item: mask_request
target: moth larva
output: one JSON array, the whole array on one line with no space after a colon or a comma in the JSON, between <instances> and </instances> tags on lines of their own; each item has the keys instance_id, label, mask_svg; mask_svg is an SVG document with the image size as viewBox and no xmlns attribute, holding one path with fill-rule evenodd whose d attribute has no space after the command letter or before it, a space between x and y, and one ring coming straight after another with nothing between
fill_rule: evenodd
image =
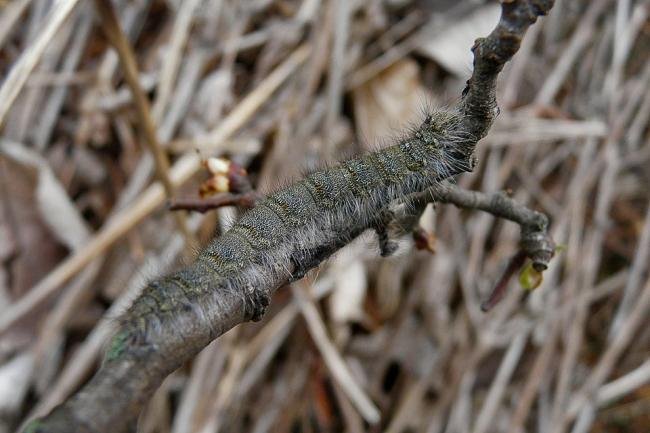
<instances>
[{"instance_id":1,"label":"moth larva","mask_svg":"<svg viewBox=\"0 0 650 433\"><path fill-rule=\"evenodd\" d=\"M216 308L225 291L241 294L247 319L259 320L271 294L261 287L277 287L292 279L300 278L311 268L317 265L338 246L342 246L367 229L381 226L382 213L390 203L432 186L439 180L447 177L454 167L455 161L448 150L458 151L459 143L466 142L456 132L458 113L442 110L427 116L424 122L395 145L311 174L299 181L268 196L243 215L229 231L215 240L200 254L195 263L176 273L150 283L123 318L107 356L109 360L129 352L148 351L154 349L159 356L174 358L180 353L197 352L224 331L223 317L215 317L215 313L224 309Z\"/></svg>"},{"instance_id":2,"label":"moth larva","mask_svg":"<svg viewBox=\"0 0 650 433\"><path fill-rule=\"evenodd\" d=\"M84 387L43 419L32 422L25 430L32 433L123 431L132 426L142 407L164 378L219 335L246 319L258 319L263 313L272 291L289 280L300 277L350 240L370 228L381 230L386 211L393 202L403 200L411 194L424 191L451 175L471 170L471 155L478 140L486 135L496 115L496 81L503 66L515 54L528 27L552 8L554 0L510 0L502 2L502 15L495 29L485 38L477 39L474 45L474 69L455 111L437 111L395 145L311 174L302 180L269 196L246 214L225 234L211 243L193 264L170 276L151 282L122 318L100 369ZM382 243L389 244L382 234Z\"/></svg>"}]
</instances>

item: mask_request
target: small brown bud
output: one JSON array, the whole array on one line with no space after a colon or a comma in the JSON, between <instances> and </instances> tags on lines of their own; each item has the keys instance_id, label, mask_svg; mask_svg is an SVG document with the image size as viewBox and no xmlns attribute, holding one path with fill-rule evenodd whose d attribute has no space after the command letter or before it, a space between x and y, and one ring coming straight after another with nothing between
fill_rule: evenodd
<instances>
[{"instance_id":1,"label":"small brown bud","mask_svg":"<svg viewBox=\"0 0 650 433\"><path fill-rule=\"evenodd\" d=\"M426 250L435 255L435 250L436 238L434 234L428 232L421 227L419 227L413 231L413 237L415 245L418 250Z\"/></svg>"},{"instance_id":2,"label":"small brown bud","mask_svg":"<svg viewBox=\"0 0 650 433\"><path fill-rule=\"evenodd\" d=\"M210 178L202 183L199 189L200 196L204 198L219 193L231 192L236 193L249 192L252 188L248 179L246 170L238 164L223 158L212 157L202 163L211 175Z\"/></svg>"}]
</instances>

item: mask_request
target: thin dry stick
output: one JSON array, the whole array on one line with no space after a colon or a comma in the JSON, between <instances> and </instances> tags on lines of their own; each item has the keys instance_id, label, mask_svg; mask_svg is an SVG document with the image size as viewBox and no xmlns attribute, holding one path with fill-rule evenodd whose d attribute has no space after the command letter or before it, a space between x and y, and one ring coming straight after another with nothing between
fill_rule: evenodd
<instances>
[{"instance_id":1,"label":"thin dry stick","mask_svg":"<svg viewBox=\"0 0 650 433\"><path fill-rule=\"evenodd\" d=\"M417 32L409 36L404 40L394 45L381 55L355 70L346 81L345 86L346 90L353 90L359 87L391 66L414 50L421 41L421 34ZM397 37L413 31L422 24L422 17L417 13L413 13L404 18L401 22L396 24L394 28L400 27Z\"/></svg>"},{"instance_id":2,"label":"thin dry stick","mask_svg":"<svg viewBox=\"0 0 650 433\"><path fill-rule=\"evenodd\" d=\"M621 79L623 74L623 69L627 59L627 56L631 47L630 32L631 28L629 20L631 2L628 0L618 0L616 4L616 11L612 63L607 75L605 82L605 88L610 97L615 97L615 93L618 89L621 83Z\"/></svg>"},{"instance_id":3,"label":"thin dry stick","mask_svg":"<svg viewBox=\"0 0 650 433\"><path fill-rule=\"evenodd\" d=\"M54 37L59 28L70 14L79 0L61 0L56 3L56 7L52 8L45 20L46 22L43 29L34 42L30 44L13 66L4 82L0 88L0 129L2 129L7 113L23 87L27 81L29 76L45 51L46 47Z\"/></svg>"},{"instance_id":4,"label":"thin dry stick","mask_svg":"<svg viewBox=\"0 0 650 433\"><path fill-rule=\"evenodd\" d=\"M512 341L506 353L494 379L474 426L473 433L484 433L488 431L493 423L506 387L510 381L525 346L528 336L528 330L522 330Z\"/></svg>"},{"instance_id":5,"label":"thin dry stick","mask_svg":"<svg viewBox=\"0 0 650 433\"><path fill-rule=\"evenodd\" d=\"M186 43L195 10L203 0L190 0L182 2L178 11L171 34L169 46L165 54L165 59L162 66L159 82L156 91L156 98L152 110L153 119L160 121L162 118L171 96L171 92L181 60L181 56L183 47Z\"/></svg>"},{"instance_id":6,"label":"thin dry stick","mask_svg":"<svg viewBox=\"0 0 650 433\"><path fill-rule=\"evenodd\" d=\"M594 286L597 275L597 271L602 258L602 246L609 217L609 210L614 197L615 189L614 187L620 164L611 136L606 143L602 153L606 163L606 167L599 181L595 215L596 227L585 241L587 254L579 258L583 262L581 279L579 288L590 288ZM574 369L578 359L579 351L583 343L583 331L588 312L588 302L579 298L577 305L571 315L571 325L568 338L567 347L562 360L553 409L553 419L555 427L561 431L565 406L568 400L570 387ZM580 232L574 228L573 233Z\"/></svg>"},{"instance_id":7,"label":"thin dry stick","mask_svg":"<svg viewBox=\"0 0 650 433\"><path fill-rule=\"evenodd\" d=\"M326 328L314 303L313 300L308 299L306 294L296 287L292 286L292 292L297 302L301 312L307 324L310 333L323 358L325 363L333 377L346 395L351 401L362 416L369 424L377 424L380 420L380 413L378 409L364 391L354 378L347 365L327 335Z\"/></svg>"},{"instance_id":8,"label":"thin dry stick","mask_svg":"<svg viewBox=\"0 0 650 433\"><path fill-rule=\"evenodd\" d=\"M618 399L626 395L644 385L650 381L650 361L646 361L644 364L622 377L607 384L600 388L595 397L593 402L586 403L574 425L571 433L586 433L590 428L594 420L596 413L596 409L608 403L613 400Z\"/></svg>"},{"instance_id":9,"label":"thin dry stick","mask_svg":"<svg viewBox=\"0 0 650 433\"><path fill-rule=\"evenodd\" d=\"M641 286L644 272L648 268L648 264L650 260L650 204L649 202L642 232L638 242L637 250L631 267L630 274L624 289L621 302L617 310L608 333L608 338L611 342L618 333L621 326L625 319L629 314L638 298L638 292Z\"/></svg>"},{"instance_id":10,"label":"thin dry stick","mask_svg":"<svg viewBox=\"0 0 650 433\"><path fill-rule=\"evenodd\" d=\"M329 78L327 91L328 107L325 121L328 128L332 128L341 108L341 104L343 93L343 79L346 64L345 60L346 46L348 39L348 35L349 23L351 19L351 2L344 0L336 0L331 3L331 7L335 7L335 27L333 46L330 62L329 73Z\"/></svg>"},{"instance_id":11,"label":"thin dry stick","mask_svg":"<svg viewBox=\"0 0 650 433\"><path fill-rule=\"evenodd\" d=\"M34 119L36 119L35 113L40 109L47 92L46 88L34 86L29 86L24 89L21 99L17 99L12 111L12 115L11 119L7 121L6 132L12 137L19 141L25 141L28 134L36 131L33 127ZM79 22L79 17L78 15L70 19L74 24L62 26L56 34L53 40L49 43L48 48L42 55L37 67L39 72L48 73L54 72L65 51L65 47L69 44L74 28ZM37 34L40 27L38 23L40 15L37 11L42 8L37 6L33 10L33 18L30 22L30 33Z\"/></svg>"},{"instance_id":12,"label":"thin dry stick","mask_svg":"<svg viewBox=\"0 0 650 433\"><path fill-rule=\"evenodd\" d=\"M222 428L224 418L223 413L230 403L235 393L235 387L247 361L246 354L236 345L228 351L228 362L225 371L219 383L219 386L215 388L212 397L207 404L207 410L204 418L201 422L198 431L202 433L217 432ZM226 336L234 340L237 334L230 333Z\"/></svg>"},{"instance_id":13,"label":"thin dry stick","mask_svg":"<svg viewBox=\"0 0 650 433\"><path fill-rule=\"evenodd\" d=\"M582 287L592 287L596 279L602 253L601 246L605 238L605 233L609 218L608 213L614 198L615 192L616 179L621 168L620 156L617 144L624 134L624 129L633 114L633 109L640 103L643 93L637 92L627 100L611 99L609 109L611 130L602 151L606 166L600 179L595 213L596 227L587 242L587 258L580 258L584 262ZM563 431L568 421L564 408L569 396L569 389L574 367L577 361L578 352L583 342L583 328L587 313L586 304L580 303L577 308L569 335L568 349L565 353L557 388L553 412L554 426L557 431Z\"/></svg>"},{"instance_id":14,"label":"thin dry stick","mask_svg":"<svg viewBox=\"0 0 650 433\"><path fill-rule=\"evenodd\" d=\"M195 422L200 404L205 402L205 397L207 384L212 384L212 378L221 372L226 361L227 350L224 350L224 346L225 340L219 340L214 342L198 355L193 364L191 375L186 383L175 413L172 428L172 433L191 433L196 431Z\"/></svg>"},{"instance_id":15,"label":"thin dry stick","mask_svg":"<svg viewBox=\"0 0 650 433\"><path fill-rule=\"evenodd\" d=\"M252 360L248 364L246 371L240 375L234 397L230 397L231 400L239 401L245 397L252 387L260 377L291 330L291 326L299 312L296 299L295 299L279 312L241 349L243 359ZM214 371L214 364L205 365L206 355L211 353L207 349L213 349L212 345L205 349L197 358L198 364L193 369L187 391L180 403L179 411L174 422L174 433L188 433L190 429L189 420L199 404L200 399L198 394L202 389L199 385L200 381L205 381L204 375L206 370ZM314 284L315 291L314 298L319 299L331 291L332 281L320 280Z\"/></svg>"},{"instance_id":16,"label":"thin dry stick","mask_svg":"<svg viewBox=\"0 0 650 433\"><path fill-rule=\"evenodd\" d=\"M2 13L0 17L0 48L2 48L7 38L14 26L32 0L15 0L17 1L12 1L7 4L3 4Z\"/></svg>"},{"instance_id":17,"label":"thin dry stick","mask_svg":"<svg viewBox=\"0 0 650 433\"><path fill-rule=\"evenodd\" d=\"M254 359L249 363L247 372L242 375L237 392L237 399L242 398L246 395L261 376L263 371L270 362L275 353L279 350L282 343L289 333L292 324L300 311L297 298L293 298L291 302L287 305L270 320L261 331L252 338L243 349L248 359ZM314 282L312 286L313 290L312 296L313 300L317 302L332 291L334 283L332 279L321 278Z\"/></svg>"},{"instance_id":18,"label":"thin dry stick","mask_svg":"<svg viewBox=\"0 0 650 433\"><path fill-rule=\"evenodd\" d=\"M404 392L402 400L395 410L392 418L384 431L386 433L396 433L403 432L410 425L414 415L414 409L419 407L423 400L425 400L425 395L432 385L433 377L439 372L439 368L444 365L451 353L450 348L451 337L442 340L439 349L439 355L429 360L424 371L429 371L426 375L414 381L407 391ZM437 404L439 408L450 403L454 390L448 388L447 391ZM449 388L453 388L453 384Z\"/></svg>"},{"instance_id":19,"label":"thin dry stick","mask_svg":"<svg viewBox=\"0 0 650 433\"><path fill-rule=\"evenodd\" d=\"M242 116L250 117L261 105L307 58L312 49L308 44L303 44L293 51L293 53L266 78L260 84L248 97L244 98L232 112L231 115L227 116L215 129L206 133L188 140L178 140L177 145L182 148L197 148L202 152L211 152L226 140L233 135L235 131L241 127L242 121Z\"/></svg>"},{"instance_id":20,"label":"thin dry stick","mask_svg":"<svg viewBox=\"0 0 650 433\"><path fill-rule=\"evenodd\" d=\"M68 92L68 88L65 84L54 89L42 111L38 127L34 132L33 139L37 149L43 150L50 143L51 137ZM83 15L79 18L79 22L76 26L72 41L70 47L64 55L64 59L61 68L61 73L65 75L69 74L74 79L79 78L80 74L74 72L81 59L88 42L88 37L92 28L92 15L89 10L85 10Z\"/></svg>"},{"instance_id":21,"label":"thin dry stick","mask_svg":"<svg viewBox=\"0 0 650 433\"><path fill-rule=\"evenodd\" d=\"M116 214L110 223L99 230L89 243L61 263L0 317L0 335L7 331L14 323L51 295L65 282L80 271L86 265L120 239L126 233L164 202L165 196L162 186L157 182L143 192L129 207ZM229 138L249 120L253 115L272 95L275 91L306 59L309 52L308 46L301 46L248 96L244 98L224 121L201 142L206 144L205 150L212 150ZM182 185L201 169L201 159L193 152L185 155L174 164L170 171L170 179L175 186Z\"/></svg>"},{"instance_id":22,"label":"thin dry stick","mask_svg":"<svg viewBox=\"0 0 650 433\"><path fill-rule=\"evenodd\" d=\"M595 400L596 405L600 407L605 405L615 400L619 399L646 384L650 382L650 360L646 360L642 365L631 371L623 376L604 385L599 389L596 395Z\"/></svg>"},{"instance_id":23,"label":"thin dry stick","mask_svg":"<svg viewBox=\"0 0 650 433\"><path fill-rule=\"evenodd\" d=\"M62 295L45 320L40 334L37 341L32 349L36 359L41 360L48 359L48 355L57 350L62 350L63 343L65 342L65 333L66 327L71 319L78 313L85 303L89 301L95 293L88 289L95 280L104 262L100 257L87 266L66 288ZM43 362L39 362L39 370L46 368ZM44 391L50 388L48 386L41 386L39 391Z\"/></svg>"},{"instance_id":24,"label":"thin dry stick","mask_svg":"<svg viewBox=\"0 0 650 433\"><path fill-rule=\"evenodd\" d=\"M536 104L548 105L552 102L578 57L594 36L596 21L611 0L596 0L590 6L579 26L561 57L557 62L552 72L548 74L544 83L535 100Z\"/></svg>"},{"instance_id":25,"label":"thin dry stick","mask_svg":"<svg viewBox=\"0 0 650 433\"><path fill-rule=\"evenodd\" d=\"M607 136L608 128L605 122L598 120L579 121L552 119L554 120L536 118L525 116L516 116L514 117L502 117L495 125L490 135L486 138L486 142L493 146L517 146L523 143L548 142L558 140L568 140L580 138L603 138Z\"/></svg>"},{"instance_id":26,"label":"thin dry stick","mask_svg":"<svg viewBox=\"0 0 650 433\"><path fill-rule=\"evenodd\" d=\"M178 210L188 210L202 213L222 207L227 206L237 206L247 208L253 207L255 203L261 196L255 192L248 192L239 194L227 193L221 193L214 197L202 198L181 198L172 200L169 205L169 209L173 211Z\"/></svg>"},{"instance_id":27,"label":"thin dry stick","mask_svg":"<svg viewBox=\"0 0 650 433\"><path fill-rule=\"evenodd\" d=\"M612 371L617 361L623 352L631 342L634 335L642 324L647 321L648 315L650 311L650 280L648 280L633 309L608 347L595 368L592 371L587 380L579 391L569 400L571 404L568 410L564 414L564 422L567 423L573 419L581 410L590 404L592 399L597 396L598 389L600 388Z\"/></svg>"},{"instance_id":28,"label":"thin dry stick","mask_svg":"<svg viewBox=\"0 0 650 433\"><path fill-rule=\"evenodd\" d=\"M162 184L168 198L172 198L174 194L174 186L170 177L170 163L158 140L155 125L151 113L149 102L140 85L136 59L129 42L121 27L110 0L95 0L95 6L100 16L102 26L107 37L117 51L126 81L132 93L140 126L145 137L145 141L155 161L157 178ZM198 244L188 228L184 213L173 213L177 226L186 239L190 250L194 250Z\"/></svg>"},{"instance_id":29,"label":"thin dry stick","mask_svg":"<svg viewBox=\"0 0 650 433\"><path fill-rule=\"evenodd\" d=\"M540 352L539 352L523 388L519 398L519 402L515 410L510 423L509 433L522 433L525 431L524 426L525 422L546 372L552 359L559 331L558 320L553 320L544 345Z\"/></svg>"}]
</instances>

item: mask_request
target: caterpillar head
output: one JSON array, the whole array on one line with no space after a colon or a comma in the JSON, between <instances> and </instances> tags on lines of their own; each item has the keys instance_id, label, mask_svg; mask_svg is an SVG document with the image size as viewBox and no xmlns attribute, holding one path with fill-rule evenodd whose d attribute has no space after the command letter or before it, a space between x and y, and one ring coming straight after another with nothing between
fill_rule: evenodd
<instances>
[{"instance_id":1,"label":"caterpillar head","mask_svg":"<svg viewBox=\"0 0 650 433\"><path fill-rule=\"evenodd\" d=\"M437 151L443 151L450 146L456 147L463 146L465 142L470 141L470 137L465 133L461 131L459 127L462 118L458 112L454 110L449 110L442 109L434 111L429 111L420 127L416 131L416 137Z\"/></svg>"},{"instance_id":2,"label":"caterpillar head","mask_svg":"<svg viewBox=\"0 0 650 433\"><path fill-rule=\"evenodd\" d=\"M443 110L438 110L427 113L421 126L417 129L416 134L417 138L429 145L436 146L440 146L440 143L443 138L447 138L457 127L459 120L459 116L455 111Z\"/></svg>"},{"instance_id":3,"label":"caterpillar head","mask_svg":"<svg viewBox=\"0 0 650 433\"><path fill-rule=\"evenodd\" d=\"M426 149L428 164L433 166L433 170L445 176L448 174L459 170L468 171L462 167L468 166L466 162L459 160L455 154L457 150L461 150L464 144L467 140L459 131L460 116L458 112L450 110L437 110L435 111L428 111L422 124L413 131L415 138L425 145Z\"/></svg>"},{"instance_id":4,"label":"caterpillar head","mask_svg":"<svg viewBox=\"0 0 650 433\"><path fill-rule=\"evenodd\" d=\"M437 127L439 125L435 125L433 116L429 114L425 119L421 126L415 131L415 135L417 139L423 142L427 145L432 147L436 150L439 150L440 143L439 140L439 131Z\"/></svg>"}]
</instances>

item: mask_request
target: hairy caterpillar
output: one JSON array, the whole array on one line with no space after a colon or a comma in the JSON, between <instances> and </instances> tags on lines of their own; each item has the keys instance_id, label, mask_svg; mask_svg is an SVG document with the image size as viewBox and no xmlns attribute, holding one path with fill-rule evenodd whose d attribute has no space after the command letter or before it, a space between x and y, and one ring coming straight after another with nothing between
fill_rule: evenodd
<instances>
[{"instance_id":1,"label":"hairy caterpillar","mask_svg":"<svg viewBox=\"0 0 650 433\"><path fill-rule=\"evenodd\" d=\"M288 281L299 278L339 248L367 229L376 229L386 251L390 246L383 233L388 206L437 185L439 181L472 168L472 154L477 141L486 135L497 113L495 84L503 65L516 53L526 29L553 6L553 0L509 0L502 2L502 16L497 26L487 38L477 40L473 48L475 58L474 69L455 111L438 111L429 116L395 145L311 174L304 179L272 194L247 213L225 234L212 242L193 264L174 274L150 283L122 319L99 371L82 389L43 419L32 422L25 430L31 433L123 431L130 427L149 397L165 377L218 336L244 320L258 319L263 313L272 291Z\"/></svg>"},{"instance_id":2,"label":"hairy caterpillar","mask_svg":"<svg viewBox=\"0 0 650 433\"><path fill-rule=\"evenodd\" d=\"M332 252L369 228L377 229L383 249L387 248L385 236L381 231L383 214L388 205L413 193L422 191L458 170L460 162L448 150L458 151L458 144L465 141L456 130L459 116L456 112L443 110L427 115L423 123L395 145L311 174L299 181L270 195L242 216L230 230L215 240L200 254L195 263L176 273L150 283L122 319L119 331L108 352L108 359L120 356L129 351L155 350L159 355L173 357L179 353L196 352L226 330L214 327L224 319L210 316L224 292L241 293L246 319L259 320L269 302L270 293L261 287L278 287L290 280L299 279L310 269L316 266Z\"/></svg>"},{"instance_id":3,"label":"hairy caterpillar","mask_svg":"<svg viewBox=\"0 0 650 433\"><path fill-rule=\"evenodd\" d=\"M467 170L468 156L476 139L463 132L459 112L441 110L428 115L420 126L414 128L394 145L310 174L301 180L268 196L247 212L224 234L214 240L198 257L194 263L175 273L149 283L127 312L119 320L118 328L109 345L102 368L107 374L97 374L85 388L48 416L46 431L37 420L26 430L30 432L66 432L73 418L77 431L97 431L96 426L108 426L120 432L138 413L143 401L158 385L159 381L221 334L242 321L259 319L269 303L271 292L287 282L301 277L335 251L368 229L376 229L383 253L389 253L390 246L385 233L386 211L391 203L406 200L410 194L421 192L454 174ZM75 407L89 403L95 408L118 404L123 410L118 426L111 414L100 411L88 419ZM132 369L146 376L134 381L129 375Z\"/></svg>"}]
</instances>

